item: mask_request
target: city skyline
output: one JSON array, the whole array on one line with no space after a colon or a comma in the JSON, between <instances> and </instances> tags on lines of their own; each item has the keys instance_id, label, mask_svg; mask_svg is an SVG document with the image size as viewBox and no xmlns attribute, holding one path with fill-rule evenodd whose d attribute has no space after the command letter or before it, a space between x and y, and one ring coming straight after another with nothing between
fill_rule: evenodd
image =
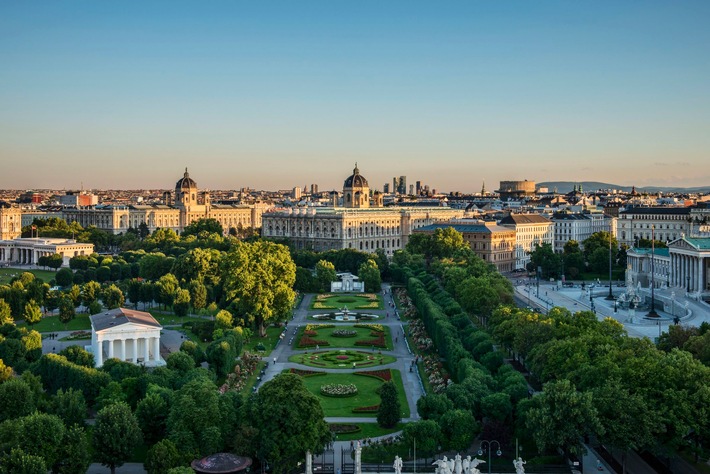
<instances>
[{"instance_id":1,"label":"city skyline","mask_svg":"<svg viewBox=\"0 0 710 474\"><path fill-rule=\"evenodd\" d=\"M710 4L697 1L678 5L652 1L639 4L596 2L592 5L564 2L449 3L444 6L417 2L360 2L353 4L327 2L251 4L231 3L151 2L147 4L72 2L16 2L0 6L0 62L0 124L1 189L109 189L170 188L186 166L204 189L285 189L317 183L321 190L338 189L356 162L374 190L401 174L441 191L479 192L483 180L490 191L502 180L561 181L600 181L626 186L706 186L710 184L710 95L705 84L710 71L710 33L706 27Z\"/></svg>"}]
</instances>

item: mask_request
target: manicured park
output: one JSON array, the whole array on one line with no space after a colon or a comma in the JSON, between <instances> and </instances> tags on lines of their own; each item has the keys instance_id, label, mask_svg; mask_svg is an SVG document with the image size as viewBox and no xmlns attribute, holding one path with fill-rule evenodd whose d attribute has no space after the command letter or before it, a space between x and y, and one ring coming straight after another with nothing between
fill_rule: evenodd
<instances>
[{"instance_id":1,"label":"manicured park","mask_svg":"<svg viewBox=\"0 0 710 474\"><path fill-rule=\"evenodd\" d=\"M367 294L359 293L361 294L322 294L315 297L312 301L310 307L311 310L340 310L346 307L350 310L374 310L383 309L383 304L381 296L373 293Z\"/></svg>"},{"instance_id":2,"label":"manicured park","mask_svg":"<svg viewBox=\"0 0 710 474\"><path fill-rule=\"evenodd\" d=\"M375 417L377 412L376 408L380 402L378 391L379 387L383 384L383 380L377 377L365 375L330 373L321 372L303 377L306 388L318 398L324 411L326 417ZM321 392L321 387L330 384L354 384L357 388L357 395L342 397L324 396ZM397 389L401 410L401 416L405 418L410 416L409 407L399 371L391 370L391 378Z\"/></svg>"},{"instance_id":3,"label":"manicured park","mask_svg":"<svg viewBox=\"0 0 710 474\"><path fill-rule=\"evenodd\" d=\"M310 324L300 328L297 334L297 349L309 349L319 347L340 348L380 349L389 351L392 347L392 343L389 328L381 325L364 323L366 324L346 325L322 324Z\"/></svg>"},{"instance_id":4,"label":"manicured park","mask_svg":"<svg viewBox=\"0 0 710 474\"><path fill-rule=\"evenodd\" d=\"M396 358L392 356L380 354L379 352L367 351L359 351L340 349L338 350L320 351L293 355L289 357L289 361L316 368L345 369L352 369L354 363L356 368L371 367L388 364L395 362Z\"/></svg>"}]
</instances>

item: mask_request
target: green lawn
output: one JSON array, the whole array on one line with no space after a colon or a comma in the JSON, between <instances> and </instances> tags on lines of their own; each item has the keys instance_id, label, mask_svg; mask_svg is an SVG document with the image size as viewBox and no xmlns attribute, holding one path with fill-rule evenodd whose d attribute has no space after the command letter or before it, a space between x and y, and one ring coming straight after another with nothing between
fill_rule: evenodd
<instances>
[{"instance_id":1,"label":"green lawn","mask_svg":"<svg viewBox=\"0 0 710 474\"><path fill-rule=\"evenodd\" d=\"M368 406L379 405L381 399L375 390L384 382L374 377L360 376L349 374L339 374L328 373L324 375L312 376L302 378L308 390L318 398L324 411L326 417L375 417L377 413L352 413L353 408ZM358 388L358 394L352 397L327 397L320 394L320 386L331 383L344 384L355 384ZM400 371L392 370L393 381L396 385L401 408L401 414L403 418L409 417L410 413L403 386Z\"/></svg>"},{"instance_id":2,"label":"green lawn","mask_svg":"<svg viewBox=\"0 0 710 474\"><path fill-rule=\"evenodd\" d=\"M10 280L15 277L20 275L25 272L28 272L34 274L36 278L39 278L43 280L43 282L48 283L55 278L56 273L53 271L30 269L0 268L0 285L9 284Z\"/></svg>"},{"instance_id":3,"label":"green lawn","mask_svg":"<svg viewBox=\"0 0 710 474\"><path fill-rule=\"evenodd\" d=\"M165 312L161 312L152 310L148 312L163 326L168 326L181 325L187 322L201 322L207 319L199 317L187 316L183 317L177 316L173 313Z\"/></svg>"},{"instance_id":4,"label":"green lawn","mask_svg":"<svg viewBox=\"0 0 710 474\"><path fill-rule=\"evenodd\" d=\"M283 328L269 326L266 329L266 336L262 338L257 335L252 336L249 342L245 343L243 349L251 352L257 352L267 357L275 347L275 345L278 340L280 335L283 331ZM259 344L263 345L264 349L263 351L256 349Z\"/></svg>"},{"instance_id":5,"label":"green lawn","mask_svg":"<svg viewBox=\"0 0 710 474\"><path fill-rule=\"evenodd\" d=\"M325 294L313 296L309 310L337 310L346 307L350 310L379 310L383 309L383 301L381 295L372 293L368 293L371 297L358 296L362 294L347 293L342 294Z\"/></svg>"},{"instance_id":6,"label":"green lawn","mask_svg":"<svg viewBox=\"0 0 710 474\"><path fill-rule=\"evenodd\" d=\"M361 346L354 344L358 341L367 340L373 340L377 336L370 336L371 330L367 328L358 328L353 325L344 325L340 324L333 327L325 328L316 330L317 335L308 337L317 340L327 341L329 345L322 345L322 347L333 348L354 348L362 350L371 348L371 346ZM355 330L358 334L353 337L337 337L332 335L334 330ZM384 350L391 350L393 347L389 327L383 326L384 330L386 347L380 349ZM299 347L299 343L305 330L305 326L302 326L295 337L296 347ZM309 326L318 327L317 323Z\"/></svg>"},{"instance_id":7,"label":"green lawn","mask_svg":"<svg viewBox=\"0 0 710 474\"><path fill-rule=\"evenodd\" d=\"M399 423L393 428L387 429L379 427L376 423L357 423L356 425L360 427L360 431L354 433L340 434L337 435L336 441L360 440L366 438L373 438L388 435L402 430L404 427L404 423Z\"/></svg>"},{"instance_id":8,"label":"green lawn","mask_svg":"<svg viewBox=\"0 0 710 474\"><path fill-rule=\"evenodd\" d=\"M373 353L371 350L348 351L344 350L333 350L329 351L319 351L293 355L289 357L289 362L299 363L310 367L319 368L351 369L354 361L358 368L374 367L395 362L396 358L392 356L379 354L377 351ZM327 360L340 355L350 357L345 360ZM325 355L327 359L322 359Z\"/></svg>"},{"instance_id":9,"label":"green lawn","mask_svg":"<svg viewBox=\"0 0 710 474\"><path fill-rule=\"evenodd\" d=\"M69 330L69 331L90 330L91 326L90 320L88 314L83 313L81 314L77 314L75 318L70 321L66 326L60 321L58 316L46 316L38 323L32 326L27 325L23 322L16 324L19 326L25 326L41 333L48 332L55 332Z\"/></svg>"}]
</instances>

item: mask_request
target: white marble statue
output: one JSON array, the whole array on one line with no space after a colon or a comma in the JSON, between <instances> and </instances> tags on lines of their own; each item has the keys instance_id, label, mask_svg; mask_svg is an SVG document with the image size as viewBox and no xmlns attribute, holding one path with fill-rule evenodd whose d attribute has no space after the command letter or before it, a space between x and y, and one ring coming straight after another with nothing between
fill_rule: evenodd
<instances>
[{"instance_id":1,"label":"white marble statue","mask_svg":"<svg viewBox=\"0 0 710 474\"><path fill-rule=\"evenodd\" d=\"M453 474L454 469L455 465L454 459L448 459L447 462L447 474Z\"/></svg>"},{"instance_id":2,"label":"white marble statue","mask_svg":"<svg viewBox=\"0 0 710 474\"><path fill-rule=\"evenodd\" d=\"M454 474L462 474L462 459L458 452L454 459Z\"/></svg>"},{"instance_id":3,"label":"white marble statue","mask_svg":"<svg viewBox=\"0 0 710 474\"><path fill-rule=\"evenodd\" d=\"M452 474L452 470L449 466L449 462L448 458L444 455L443 459L436 460L433 464L437 466L436 473L437 474Z\"/></svg>"},{"instance_id":4,"label":"white marble statue","mask_svg":"<svg viewBox=\"0 0 710 474\"><path fill-rule=\"evenodd\" d=\"M480 470L476 467L480 464L486 463L484 462L486 461L477 458L473 458L470 463L470 470L469 474L481 474Z\"/></svg>"},{"instance_id":5,"label":"white marble statue","mask_svg":"<svg viewBox=\"0 0 710 474\"><path fill-rule=\"evenodd\" d=\"M463 473L465 474L469 474L470 465L471 461L471 457L469 454L467 457L462 460L462 465Z\"/></svg>"},{"instance_id":6,"label":"white marble statue","mask_svg":"<svg viewBox=\"0 0 710 474\"><path fill-rule=\"evenodd\" d=\"M516 474L524 474L525 470L524 466L526 463L526 461L523 461L521 457L518 457L517 459L513 461L514 468L516 469Z\"/></svg>"},{"instance_id":7,"label":"white marble statue","mask_svg":"<svg viewBox=\"0 0 710 474\"><path fill-rule=\"evenodd\" d=\"M401 474L402 469L403 465L402 458L398 456L395 456L394 464L393 465L395 473L396 474Z\"/></svg>"}]
</instances>

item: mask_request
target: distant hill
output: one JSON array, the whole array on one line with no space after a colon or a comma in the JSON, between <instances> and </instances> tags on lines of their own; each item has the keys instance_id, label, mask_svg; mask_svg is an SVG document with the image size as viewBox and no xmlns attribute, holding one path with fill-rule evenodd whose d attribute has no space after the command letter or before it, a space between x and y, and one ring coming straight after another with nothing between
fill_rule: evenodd
<instances>
[{"instance_id":1,"label":"distant hill","mask_svg":"<svg viewBox=\"0 0 710 474\"><path fill-rule=\"evenodd\" d=\"M557 181L555 182L547 182L537 183L537 187L547 187L551 192L556 189L558 193L564 194L573 191L575 186L582 186L583 191L587 192L599 190L614 189L620 190L624 192L630 192L633 186L623 186L614 184L598 182L575 182ZM648 186L646 187L636 187L637 192L641 193L645 192L650 193L662 192L681 193L710 193L710 186L682 188L683 187L670 187Z\"/></svg>"}]
</instances>

